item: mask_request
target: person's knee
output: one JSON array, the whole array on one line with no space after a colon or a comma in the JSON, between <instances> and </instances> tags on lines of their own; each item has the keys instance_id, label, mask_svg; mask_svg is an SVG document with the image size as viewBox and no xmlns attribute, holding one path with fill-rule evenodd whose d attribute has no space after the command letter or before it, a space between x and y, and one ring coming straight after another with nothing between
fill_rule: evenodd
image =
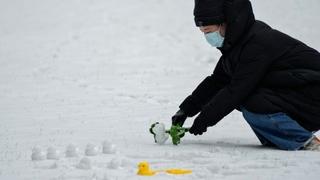
<instances>
[{"instance_id":1,"label":"person's knee","mask_svg":"<svg viewBox=\"0 0 320 180\"><path fill-rule=\"evenodd\" d=\"M253 113L243 108L242 110L242 114L244 118L247 122L251 124L252 123L254 122L256 118L256 114Z\"/></svg>"}]
</instances>

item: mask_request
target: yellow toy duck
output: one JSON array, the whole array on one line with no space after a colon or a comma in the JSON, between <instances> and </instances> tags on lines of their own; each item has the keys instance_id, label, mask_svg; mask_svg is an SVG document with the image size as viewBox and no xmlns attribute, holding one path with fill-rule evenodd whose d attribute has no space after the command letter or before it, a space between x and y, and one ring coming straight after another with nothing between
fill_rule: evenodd
<instances>
[{"instance_id":1,"label":"yellow toy duck","mask_svg":"<svg viewBox=\"0 0 320 180\"><path fill-rule=\"evenodd\" d=\"M152 176L156 174L157 172L150 169L149 164L148 162L144 161L142 163L141 161L138 165L138 170L137 174L143 176Z\"/></svg>"},{"instance_id":2,"label":"yellow toy duck","mask_svg":"<svg viewBox=\"0 0 320 180\"><path fill-rule=\"evenodd\" d=\"M157 173L161 172L165 172L169 174L178 175L189 174L193 172L191 170L177 169L160 170L155 171L150 169L149 163L145 161L138 163L138 170L137 174L141 176L152 176L156 174Z\"/></svg>"}]
</instances>

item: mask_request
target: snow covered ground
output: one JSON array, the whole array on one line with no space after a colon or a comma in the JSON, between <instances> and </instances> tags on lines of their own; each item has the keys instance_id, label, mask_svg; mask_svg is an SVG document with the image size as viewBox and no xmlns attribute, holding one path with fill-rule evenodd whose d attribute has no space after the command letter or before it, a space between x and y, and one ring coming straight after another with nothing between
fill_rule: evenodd
<instances>
[{"instance_id":1,"label":"snow covered ground","mask_svg":"<svg viewBox=\"0 0 320 180\"><path fill-rule=\"evenodd\" d=\"M219 56L219 52L209 46L193 23L193 0L67 0L0 0L0 180L47 180L82 179L86 180L157 179L291 179L320 179L320 153L303 151L297 152L288 152L260 147L258 141L238 112L234 112L203 136L197 137L186 135L181 144L177 147L168 143L162 146L156 145L148 131L149 126L153 123L159 121L169 126L171 117L180 103L206 75L211 73ZM256 17L320 50L319 0L253 0ZM192 169L194 174L183 176L174 176L162 174L152 177L136 177L137 165L140 161L148 161L153 169L176 168ZM36 146L45 152L50 147L50 158L58 157L56 150L60 151L60 160L31 161L32 149ZM112 143L107 146L116 149L116 153L102 154L102 143L106 140ZM76 154L74 147L79 147L79 157L65 157L65 152L68 145L68 156ZM84 156L87 147L87 154L97 156ZM192 120L188 120L187 125L191 125Z\"/></svg>"}]
</instances>

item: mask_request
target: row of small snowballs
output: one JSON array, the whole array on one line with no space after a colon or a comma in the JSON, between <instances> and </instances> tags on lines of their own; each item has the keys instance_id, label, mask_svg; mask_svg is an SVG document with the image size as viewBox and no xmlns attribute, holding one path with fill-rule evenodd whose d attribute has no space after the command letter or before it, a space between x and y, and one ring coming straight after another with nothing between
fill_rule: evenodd
<instances>
[{"instance_id":1,"label":"row of small snowballs","mask_svg":"<svg viewBox=\"0 0 320 180\"><path fill-rule=\"evenodd\" d=\"M34 147L32 151L31 159L34 161L38 161L48 159L56 160L60 159L60 151L53 147L49 147L47 150L47 154L41 150L42 149L38 147ZM109 141L104 141L102 144L102 153L107 154L112 154L116 153L116 146L112 143ZM79 148L72 144L71 144L67 146L65 153L66 157L79 157ZM86 147L85 151L85 155L88 156L95 156L99 154L99 148L93 144L88 144Z\"/></svg>"}]
</instances>

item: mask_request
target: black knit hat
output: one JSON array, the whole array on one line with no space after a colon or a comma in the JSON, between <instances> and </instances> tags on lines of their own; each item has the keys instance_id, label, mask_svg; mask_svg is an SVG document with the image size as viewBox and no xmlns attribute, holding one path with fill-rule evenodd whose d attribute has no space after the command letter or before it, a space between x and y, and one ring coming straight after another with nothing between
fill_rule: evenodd
<instances>
[{"instance_id":1,"label":"black knit hat","mask_svg":"<svg viewBox=\"0 0 320 180\"><path fill-rule=\"evenodd\" d=\"M194 18L196 26L205 26L210 25L221 24L225 21L225 17L223 12L224 4L224 0L195 0L194 14Z\"/></svg>"}]
</instances>

